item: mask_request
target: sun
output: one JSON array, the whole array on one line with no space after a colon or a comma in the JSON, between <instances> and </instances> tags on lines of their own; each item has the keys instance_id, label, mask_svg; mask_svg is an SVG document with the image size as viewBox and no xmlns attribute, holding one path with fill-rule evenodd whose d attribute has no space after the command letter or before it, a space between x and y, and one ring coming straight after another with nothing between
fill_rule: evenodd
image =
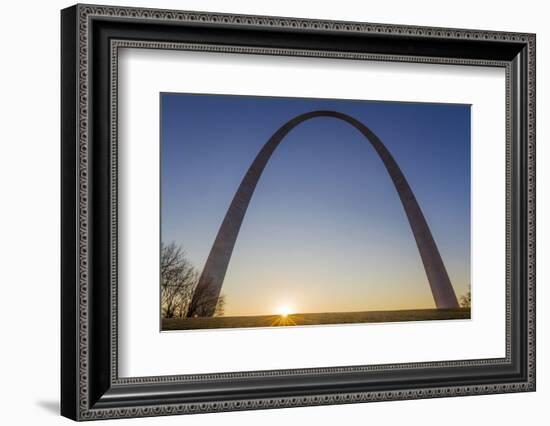
<instances>
[{"instance_id":1,"label":"sun","mask_svg":"<svg viewBox=\"0 0 550 426\"><path fill-rule=\"evenodd\" d=\"M285 318L291 314L292 312L289 306L281 306L278 310L279 315L284 318Z\"/></svg>"},{"instance_id":2,"label":"sun","mask_svg":"<svg viewBox=\"0 0 550 426\"><path fill-rule=\"evenodd\" d=\"M275 311L277 316L274 316L272 321L271 326L293 326L297 325L295 313L296 312L291 306L287 305L280 305Z\"/></svg>"}]
</instances>

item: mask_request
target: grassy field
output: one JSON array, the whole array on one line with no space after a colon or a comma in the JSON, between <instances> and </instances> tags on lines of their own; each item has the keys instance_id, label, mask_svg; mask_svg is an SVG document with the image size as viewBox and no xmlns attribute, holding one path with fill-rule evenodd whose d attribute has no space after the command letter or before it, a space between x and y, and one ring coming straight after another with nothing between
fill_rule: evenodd
<instances>
[{"instance_id":1,"label":"grassy field","mask_svg":"<svg viewBox=\"0 0 550 426\"><path fill-rule=\"evenodd\" d=\"M332 324L370 323L439 320L460 319L470 319L470 308L460 308L458 309L433 309L411 310L383 311L350 312L293 314L285 316L275 315L226 317L200 318L174 318L162 320L162 330L214 329L219 328L275 327Z\"/></svg>"}]
</instances>

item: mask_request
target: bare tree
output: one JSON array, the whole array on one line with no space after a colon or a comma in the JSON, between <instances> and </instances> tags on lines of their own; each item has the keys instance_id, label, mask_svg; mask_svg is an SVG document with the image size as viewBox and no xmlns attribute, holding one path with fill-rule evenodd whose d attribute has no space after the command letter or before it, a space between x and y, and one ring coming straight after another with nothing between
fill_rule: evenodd
<instances>
[{"instance_id":1,"label":"bare tree","mask_svg":"<svg viewBox=\"0 0 550 426\"><path fill-rule=\"evenodd\" d=\"M224 316L225 312L226 299L225 295L222 294L218 299L216 307L214 314L215 317L219 317Z\"/></svg>"},{"instance_id":2,"label":"bare tree","mask_svg":"<svg viewBox=\"0 0 550 426\"><path fill-rule=\"evenodd\" d=\"M214 315L219 302L217 291L211 287L211 281L209 277L205 277L204 285L195 287L194 294L189 306L187 316L190 317L209 317ZM225 298L222 303L225 305Z\"/></svg>"},{"instance_id":3,"label":"bare tree","mask_svg":"<svg viewBox=\"0 0 550 426\"><path fill-rule=\"evenodd\" d=\"M223 316L225 311L226 299L224 295L218 297L207 284L200 293L197 293L197 286L199 278L199 273L187 258L182 248L174 243L166 245L161 245L160 267L161 271L161 314L163 318L183 318L189 315L194 317L211 316L211 307L215 306L214 316Z\"/></svg>"},{"instance_id":4,"label":"bare tree","mask_svg":"<svg viewBox=\"0 0 550 426\"><path fill-rule=\"evenodd\" d=\"M460 299L460 306L464 308L470 308L471 306L471 291L468 291L466 294L461 296Z\"/></svg>"},{"instance_id":5,"label":"bare tree","mask_svg":"<svg viewBox=\"0 0 550 426\"><path fill-rule=\"evenodd\" d=\"M186 316L188 307L195 287L198 280L198 273L189 260L185 257L185 253L180 247L173 243L166 245L161 245L160 267L161 271L161 311L164 318L182 317Z\"/></svg>"}]
</instances>

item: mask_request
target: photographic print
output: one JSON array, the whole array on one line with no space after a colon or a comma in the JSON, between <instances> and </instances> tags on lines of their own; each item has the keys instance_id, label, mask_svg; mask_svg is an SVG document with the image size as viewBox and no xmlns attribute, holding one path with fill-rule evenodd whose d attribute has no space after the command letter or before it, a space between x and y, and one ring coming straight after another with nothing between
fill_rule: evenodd
<instances>
[{"instance_id":1,"label":"photographic print","mask_svg":"<svg viewBox=\"0 0 550 426\"><path fill-rule=\"evenodd\" d=\"M457 104L174 93L160 93L161 198L160 285L161 331L205 329L296 326L438 320L462 320L470 318L470 171L471 105Z\"/></svg>"},{"instance_id":2,"label":"photographic print","mask_svg":"<svg viewBox=\"0 0 550 426\"><path fill-rule=\"evenodd\" d=\"M536 391L536 37L535 33L419 26L77 4L61 11L61 348L61 415L76 421L499 394Z\"/></svg>"}]
</instances>

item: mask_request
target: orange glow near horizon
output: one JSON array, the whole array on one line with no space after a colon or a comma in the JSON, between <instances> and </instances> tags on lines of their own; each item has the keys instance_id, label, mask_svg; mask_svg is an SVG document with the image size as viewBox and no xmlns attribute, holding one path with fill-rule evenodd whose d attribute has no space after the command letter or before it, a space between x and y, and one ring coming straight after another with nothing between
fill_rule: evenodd
<instances>
[{"instance_id":1,"label":"orange glow near horizon","mask_svg":"<svg viewBox=\"0 0 550 426\"><path fill-rule=\"evenodd\" d=\"M292 312L292 311L289 306L285 305L284 305L280 307L279 308L277 311L280 316L284 318L288 317Z\"/></svg>"}]
</instances>

